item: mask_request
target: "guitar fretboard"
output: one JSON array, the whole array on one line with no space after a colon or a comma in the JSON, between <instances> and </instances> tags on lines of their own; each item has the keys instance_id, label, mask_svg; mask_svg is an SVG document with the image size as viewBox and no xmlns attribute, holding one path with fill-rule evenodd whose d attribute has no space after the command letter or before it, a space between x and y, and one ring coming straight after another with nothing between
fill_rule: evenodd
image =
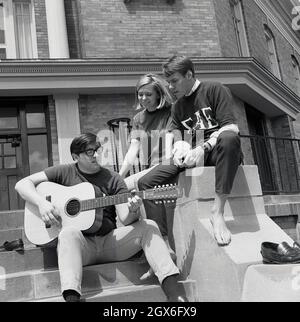
<instances>
[{"instance_id":1,"label":"guitar fretboard","mask_svg":"<svg viewBox=\"0 0 300 322\"><path fill-rule=\"evenodd\" d=\"M136 195L140 197L142 199L144 199L144 191L138 191L133 194L134 193L126 193L109 196L106 196L93 199L89 199L81 201L81 211L85 211L97 208L100 208L119 204L126 203L128 202L128 198Z\"/></svg>"}]
</instances>

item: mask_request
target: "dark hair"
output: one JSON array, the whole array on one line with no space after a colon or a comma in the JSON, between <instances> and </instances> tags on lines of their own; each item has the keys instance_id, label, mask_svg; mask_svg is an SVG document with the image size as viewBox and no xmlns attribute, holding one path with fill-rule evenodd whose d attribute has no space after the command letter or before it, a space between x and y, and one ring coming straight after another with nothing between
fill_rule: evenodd
<instances>
[{"instance_id":1,"label":"dark hair","mask_svg":"<svg viewBox=\"0 0 300 322\"><path fill-rule=\"evenodd\" d=\"M90 132L86 132L88 133L81 134L80 136L74 138L70 146L70 150L71 154L79 154L86 150L87 146L96 142L97 138L98 137L94 134Z\"/></svg>"},{"instance_id":2,"label":"dark hair","mask_svg":"<svg viewBox=\"0 0 300 322\"><path fill-rule=\"evenodd\" d=\"M188 71L192 71L192 75L194 78L195 74L194 65L190 58L186 56L179 56L175 55L171 57L162 65L164 76L168 77L177 72L179 73L183 76L185 76Z\"/></svg>"}]
</instances>

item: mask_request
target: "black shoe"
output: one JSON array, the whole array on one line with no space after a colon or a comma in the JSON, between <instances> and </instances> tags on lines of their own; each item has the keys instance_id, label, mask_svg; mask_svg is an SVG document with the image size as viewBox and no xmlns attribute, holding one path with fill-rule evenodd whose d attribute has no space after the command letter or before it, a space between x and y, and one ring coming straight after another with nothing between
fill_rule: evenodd
<instances>
[{"instance_id":1,"label":"black shoe","mask_svg":"<svg viewBox=\"0 0 300 322\"><path fill-rule=\"evenodd\" d=\"M165 278L162 283L162 288L166 296L167 296L168 302L188 302L183 285L178 282L178 276L172 275Z\"/></svg>"},{"instance_id":2,"label":"black shoe","mask_svg":"<svg viewBox=\"0 0 300 322\"><path fill-rule=\"evenodd\" d=\"M63 293L63 297L66 302L81 302L80 294L74 290L70 289L71 290L65 290Z\"/></svg>"},{"instance_id":3,"label":"black shoe","mask_svg":"<svg viewBox=\"0 0 300 322\"><path fill-rule=\"evenodd\" d=\"M300 252L300 244L298 242L294 242L293 247L294 248L299 250Z\"/></svg>"},{"instance_id":4,"label":"black shoe","mask_svg":"<svg viewBox=\"0 0 300 322\"><path fill-rule=\"evenodd\" d=\"M285 264L300 263L300 248L293 246L295 247L291 247L288 243L284 242L280 244L273 243L269 242L263 242L261 245L261 254L263 258L263 263L268 264Z\"/></svg>"},{"instance_id":5,"label":"black shoe","mask_svg":"<svg viewBox=\"0 0 300 322\"><path fill-rule=\"evenodd\" d=\"M178 296L174 298L171 298L173 297L168 298L168 302L189 302L187 298L184 296Z\"/></svg>"},{"instance_id":6,"label":"black shoe","mask_svg":"<svg viewBox=\"0 0 300 322\"><path fill-rule=\"evenodd\" d=\"M0 251L12 251L14 250L19 251L24 250L24 244L22 240L23 239L19 239L9 242L8 241L4 242L4 244L0 246Z\"/></svg>"}]
</instances>

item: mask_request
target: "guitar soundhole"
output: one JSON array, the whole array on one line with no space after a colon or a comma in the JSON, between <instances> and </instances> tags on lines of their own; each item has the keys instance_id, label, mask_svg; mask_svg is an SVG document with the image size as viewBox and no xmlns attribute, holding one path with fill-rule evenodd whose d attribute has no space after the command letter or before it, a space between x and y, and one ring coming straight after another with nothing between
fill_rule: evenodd
<instances>
[{"instance_id":1,"label":"guitar soundhole","mask_svg":"<svg viewBox=\"0 0 300 322\"><path fill-rule=\"evenodd\" d=\"M66 206L66 211L69 216L76 216L80 211L80 201L76 199L73 199L69 201Z\"/></svg>"}]
</instances>

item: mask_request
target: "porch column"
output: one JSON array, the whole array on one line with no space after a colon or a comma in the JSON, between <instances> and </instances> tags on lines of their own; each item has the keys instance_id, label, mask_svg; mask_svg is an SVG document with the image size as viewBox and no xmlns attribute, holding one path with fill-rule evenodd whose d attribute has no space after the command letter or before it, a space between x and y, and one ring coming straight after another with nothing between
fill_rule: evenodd
<instances>
[{"instance_id":1,"label":"porch column","mask_svg":"<svg viewBox=\"0 0 300 322\"><path fill-rule=\"evenodd\" d=\"M58 140L58 144L59 160L60 164L73 162L72 158L70 154L70 146L72 139L80 134L80 122L79 115L78 96L76 93L75 95L71 94L70 95L66 94L65 95L61 94L61 95L54 95L55 104L57 127Z\"/></svg>"},{"instance_id":2,"label":"porch column","mask_svg":"<svg viewBox=\"0 0 300 322\"><path fill-rule=\"evenodd\" d=\"M48 35L49 50L50 58L69 58L69 50L67 33L66 20L65 13L64 0L45 0Z\"/></svg>"}]
</instances>

